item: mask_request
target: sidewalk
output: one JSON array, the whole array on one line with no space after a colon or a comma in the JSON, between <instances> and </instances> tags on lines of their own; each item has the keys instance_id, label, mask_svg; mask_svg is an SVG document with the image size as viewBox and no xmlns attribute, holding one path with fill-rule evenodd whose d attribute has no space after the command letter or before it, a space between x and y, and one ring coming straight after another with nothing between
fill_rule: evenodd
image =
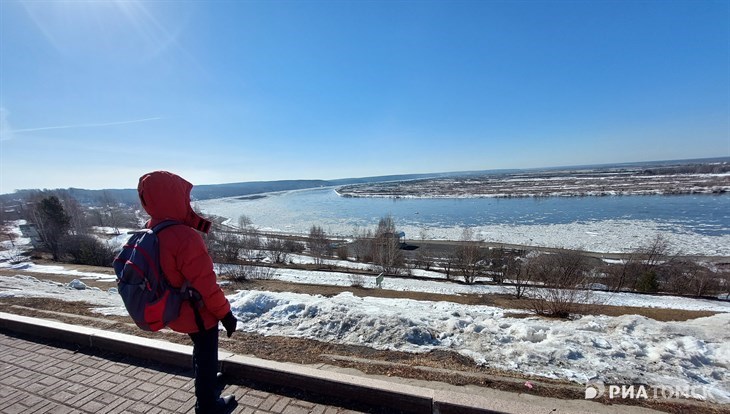
<instances>
[{"instance_id":1,"label":"sidewalk","mask_svg":"<svg viewBox=\"0 0 730 414\"><path fill-rule=\"evenodd\" d=\"M192 413L195 401L191 370L96 349L87 348L30 337L26 335L3 332L0 336L0 412L10 414L18 413L53 414L78 413L113 414L122 413L145 414ZM304 394L281 389L275 392L246 385L239 380L225 387L225 393L234 394L238 402L235 413L332 414L353 414L365 412L345 407L345 400L338 405L318 402Z\"/></svg>"},{"instance_id":2,"label":"sidewalk","mask_svg":"<svg viewBox=\"0 0 730 414\"><path fill-rule=\"evenodd\" d=\"M124 334L0 312L0 413L47 413L152 414L193 412L194 400L191 361L191 347ZM477 390L445 384L413 381L406 383L396 378L382 379L236 355L224 351L219 354L222 370L228 380L224 393L235 394L239 404L234 413L257 414L413 413L418 414L581 413L657 413L645 408L622 406L609 406L585 400L562 400L481 388Z\"/></svg>"}]
</instances>

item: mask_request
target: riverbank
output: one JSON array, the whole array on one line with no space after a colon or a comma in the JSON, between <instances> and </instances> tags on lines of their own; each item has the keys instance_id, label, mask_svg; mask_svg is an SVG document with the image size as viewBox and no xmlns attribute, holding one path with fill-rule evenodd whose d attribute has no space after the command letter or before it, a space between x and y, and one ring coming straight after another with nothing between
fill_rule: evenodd
<instances>
[{"instance_id":1,"label":"riverbank","mask_svg":"<svg viewBox=\"0 0 730 414\"><path fill-rule=\"evenodd\" d=\"M356 184L344 186L337 189L338 195L346 197L428 198L474 198L491 197L495 198L612 196L639 195L724 194L730 192L730 163L711 163L705 164L668 166L651 170L640 166L632 168L599 168L525 172L498 174L465 175L460 177L444 177L405 181Z\"/></svg>"}]
</instances>

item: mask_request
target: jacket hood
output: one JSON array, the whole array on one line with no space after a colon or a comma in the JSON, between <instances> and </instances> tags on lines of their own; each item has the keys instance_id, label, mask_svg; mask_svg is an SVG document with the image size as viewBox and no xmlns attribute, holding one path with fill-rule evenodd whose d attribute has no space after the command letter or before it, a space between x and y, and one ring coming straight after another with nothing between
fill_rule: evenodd
<instances>
[{"instance_id":1,"label":"jacket hood","mask_svg":"<svg viewBox=\"0 0 730 414\"><path fill-rule=\"evenodd\" d=\"M139 179L138 192L142 206L151 217L153 222L157 222L168 219L179 221L206 234L210 228L211 222L201 217L193 211L190 202L190 195L193 185L178 175L165 171L155 171L144 175Z\"/></svg>"}]
</instances>

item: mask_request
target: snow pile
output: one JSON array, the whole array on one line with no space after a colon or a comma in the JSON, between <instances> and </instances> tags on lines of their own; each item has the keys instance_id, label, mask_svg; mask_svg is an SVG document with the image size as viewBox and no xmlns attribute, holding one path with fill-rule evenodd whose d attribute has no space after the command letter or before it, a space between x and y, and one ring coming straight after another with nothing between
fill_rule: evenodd
<instances>
[{"instance_id":1,"label":"snow pile","mask_svg":"<svg viewBox=\"0 0 730 414\"><path fill-rule=\"evenodd\" d=\"M114 280L117 278L110 267L109 273L89 272L80 271L72 269L68 269L61 265L41 265L30 262L23 262L15 264L12 264L5 262L0 263L0 268L19 270L36 273L47 273L52 274L67 275L79 278L106 280Z\"/></svg>"},{"instance_id":2,"label":"snow pile","mask_svg":"<svg viewBox=\"0 0 730 414\"><path fill-rule=\"evenodd\" d=\"M110 307L116 310L109 314L124 314L125 309L120 296L114 291L104 291L96 287L89 287L77 280L67 284L46 280L40 280L34 277L25 275L17 275L15 276L0 276L0 298L13 297L31 297L50 298L68 301L79 301L101 306ZM78 288L79 284L84 285L83 289Z\"/></svg>"},{"instance_id":3,"label":"snow pile","mask_svg":"<svg viewBox=\"0 0 730 414\"><path fill-rule=\"evenodd\" d=\"M79 280L78 279L74 279L67 285L71 288L73 288L79 290L83 290L87 289L87 285Z\"/></svg>"},{"instance_id":4,"label":"snow pile","mask_svg":"<svg viewBox=\"0 0 730 414\"><path fill-rule=\"evenodd\" d=\"M660 322L634 315L618 317L586 316L574 321L505 317L503 309L485 306L468 306L445 302L424 302L405 299L358 298L347 292L330 298L300 294L251 291L239 293L229 298L234 312L241 322L238 329L259 334L307 338L334 343L365 345L379 349L421 352L437 349L452 350L472 358L476 363L500 369L553 378L567 379L583 384L590 378L599 378L608 383L632 384L637 383L655 386L705 386L712 401L730 403L730 381L726 374L730 364L730 329L717 329L730 326L730 313L684 322Z\"/></svg>"}]
</instances>

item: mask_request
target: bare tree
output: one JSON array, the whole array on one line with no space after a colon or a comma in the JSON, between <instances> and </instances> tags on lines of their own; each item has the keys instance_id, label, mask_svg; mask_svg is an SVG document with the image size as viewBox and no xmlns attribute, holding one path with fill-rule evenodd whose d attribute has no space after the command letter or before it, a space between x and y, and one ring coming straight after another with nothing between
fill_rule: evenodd
<instances>
[{"instance_id":1,"label":"bare tree","mask_svg":"<svg viewBox=\"0 0 730 414\"><path fill-rule=\"evenodd\" d=\"M659 234L645 244L631 251L622 261L621 265L613 265L607 270L608 278L608 282L612 291L621 291L626 289L636 291L651 292L659 289L659 283L661 267L666 265L672 258L670 255L670 247L667 240Z\"/></svg>"},{"instance_id":2,"label":"bare tree","mask_svg":"<svg viewBox=\"0 0 730 414\"><path fill-rule=\"evenodd\" d=\"M659 282L660 276L660 266L666 263L670 253L670 249L668 241L659 233L655 238L645 245L636 250L636 256L638 261L632 269L636 272L633 276L634 280L634 289L643 292L657 292L660 288Z\"/></svg>"},{"instance_id":3,"label":"bare tree","mask_svg":"<svg viewBox=\"0 0 730 414\"><path fill-rule=\"evenodd\" d=\"M469 228L464 228L462 234L460 241L454 252L454 262L455 266L461 273L464 278L466 284L473 284L479 276L483 275L486 265L486 256L485 252L480 246L480 242L473 239L473 231Z\"/></svg>"},{"instance_id":4,"label":"bare tree","mask_svg":"<svg viewBox=\"0 0 730 414\"><path fill-rule=\"evenodd\" d=\"M721 280L721 276L715 272L705 268L703 268L694 277L690 285L695 296L703 296L714 293L717 294L722 292Z\"/></svg>"},{"instance_id":5,"label":"bare tree","mask_svg":"<svg viewBox=\"0 0 730 414\"><path fill-rule=\"evenodd\" d=\"M241 244L240 245L240 255L244 257L248 260L252 260L262 248L261 236L258 230L254 227L250 218L245 215L241 215L238 220Z\"/></svg>"},{"instance_id":6,"label":"bare tree","mask_svg":"<svg viewBox=\"0 0 730 414\"><path fill-rule=\"evenodd\" d=\"M242 230L245 229L252 227L252 221L249 216L243 214L239 216L238 221L239 228Z\"/></svg>"},{"instance_id":7,"label":"bare tree","mask_svg":"<svg viewBox=\"0 0 730 414\"><path fill-rule=\"evenodd\" d=\"M8 217L6 213L6 206L4 202L0 200L0 228L4 228L5 225L8 220Z\"/></svg>"},{"instance_id":8,"label":"bare tree","mask_svg":"<svg viewBox=\"0 0 730 414\"><path fill-rule=\"evenodd\" d=\"M536 252L529 252L523 257L507 257L505 261L505 275L514 287L514 294L517 299L524 297L531 287L531 283L535 273L533 259L538 256Z\"/></svg>"},{"instance_id":9,"label":"bare tree","mask_svg":"<svg viewBox=\"0 0 730 414\"><path fill-rule=\"evenodd\" d=\"M380 219L380 220L371 244L371 249L373 261L385 274L398 275L402 273L404 265L404 259L402 251L400 249L400 243L398 233L396 233L395 223L392 216L387 216Z\"/></svg>"},{"instance_id":10,"label":"bare tree","mask_svg":"<svg viewBox=\"0 0 730 414\"><path fill-rule=\"evenodd\" d=\"M319 226L314 225L310 228L309 237L307 241L307 246L315 262L315 265L320 266L323 264L324 260L330 253L330 241L323 229Z\"/></svg>"},{"instance_id":11,"label":"bare tree","mask_svg":"<svg viewBox=\"0 0 730 414\"><path fill-rule=\"evenodd\" d=\"M353 253L357 261L369 262L372 261L372 256L371 247L373 236L371 230L360 230L362 231L356 229L354 233L355 235L354 240L352 244Z\"/></svg>"},{"instance_id":12,"label":"bare tree","mask_svg":"<svg viewBox=\"0 0 730 414\"><path fill-rule=\"evenodd\" d=\"M8 240L13 248L15 246L14 241L16 237L15 233L10 229L9 224L9 218L6 212L6 204L0 200L0 240Z\"/></svg>"}]
</instances>

